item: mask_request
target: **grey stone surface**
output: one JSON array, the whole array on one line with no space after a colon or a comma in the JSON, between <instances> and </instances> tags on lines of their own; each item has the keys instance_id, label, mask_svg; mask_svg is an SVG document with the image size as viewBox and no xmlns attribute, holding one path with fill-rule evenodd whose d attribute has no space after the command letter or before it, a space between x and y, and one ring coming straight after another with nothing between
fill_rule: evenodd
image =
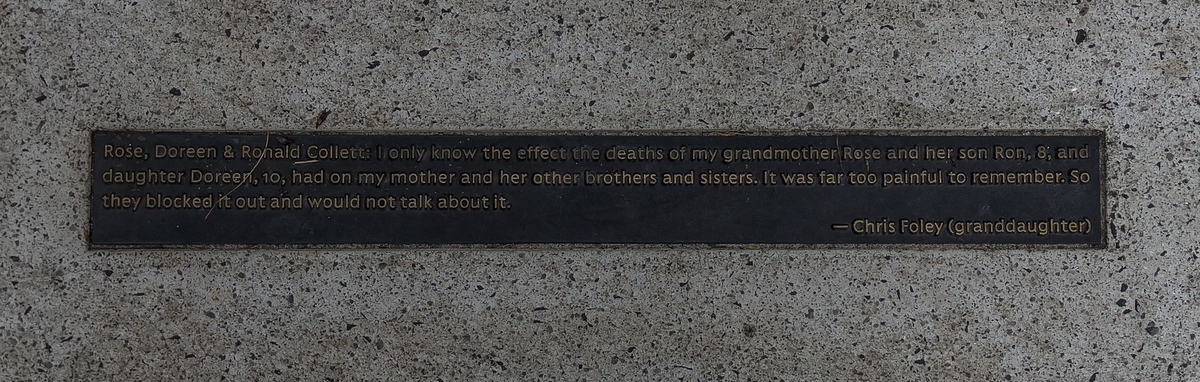
<instances>
[{"instance_id":1,"label":"grey stone surface","mask_svg":"<svg viewBox=\"0 0 1200 382\"><path fill-rule=\"evenodd\" d=\"M396 3L21 1L0 3L0 270L0 380L518 379L853 380L1200 380L1200 279L1198 273L1200 151L1200 4L1193 0L1137 2L746 2L711 4L678 1L616 4L596 1L484 3L429 0ZM1100 250L1003 249L743 250L388 250L89 251L86 247L89 131L100 129L232 130L311 129L323 110L333 111L320 129L361 131L594 130L792 131L815 129L1103 129L1108 135L1110 246Z\"/></svg>"}]
</instances>

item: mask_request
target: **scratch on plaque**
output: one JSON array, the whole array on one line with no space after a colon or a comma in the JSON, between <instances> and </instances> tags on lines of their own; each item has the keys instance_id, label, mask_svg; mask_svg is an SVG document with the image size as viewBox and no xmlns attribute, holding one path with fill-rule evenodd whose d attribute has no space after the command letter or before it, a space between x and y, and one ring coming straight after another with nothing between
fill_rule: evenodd
<instances>
[{"instance_id":1,"label":"scratch on plaque","mask_svg":"<svg viewBox=\"0 0 1200 382\"><path fill-rule=\"evenodd\" d=\"M842 162L842 157L840 153L840 136L835 135L835 147L834 149L837 154L839 169L844 173L846 172Z\"/></svg>"},{"instance_id":2,"label":"scratch on plaque","mask_svg":"<svg viewBox=\"0 0 1200 382\"><path fill-rule=\"evenodd\" d=\"M266 134L266 141L262 152L249 172L252 175L262 162L266 155L270 142L271 134L268 130ZM223 194L220 199L224 199L245 184L245 182L251 177L243 177L240 183L229 191ZM216 203L215 202L203 219L206 221L216 207Z\"/></svg>"},{"instance_id":3,"label":"scratch on plaque","mask_svg":"<svg viewBox=\"0 0 1200 382\"><path fill-rule=\"evenodd\" d=\"M319 160L313 159L312 160L298 161L294 162L294 165L298 165L311 164L319 162Z\"/></svg>"},{"instance_id":4,"label":"scratch on plaque","mask_svg":"<svg viewBox=\"0 0 1200 382\"><path fill-rule=\"evenodd\" d=\"M271 139L271 133L268 129L266 133L265 141L262 152L257 159L254 165L249 171L250 177L243 177L237 186L225 193L217 200L223 200L246 183L247 180L251 178L267 154ZM254 116L265 128L270 126L263 118L250 108L248 104L237 94L233 92L233 96L237 99L241 106ZM214 203L203 219L206 221L218 204Z\"/></svg>"}]
</instances>

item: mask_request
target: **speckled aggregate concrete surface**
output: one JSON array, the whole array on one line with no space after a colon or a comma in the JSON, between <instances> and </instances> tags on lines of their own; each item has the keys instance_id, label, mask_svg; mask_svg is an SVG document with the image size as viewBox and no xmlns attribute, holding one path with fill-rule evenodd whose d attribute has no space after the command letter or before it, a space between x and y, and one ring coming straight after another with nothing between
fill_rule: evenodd
<instances>
[{"instance_id":1,"label":"speckled aggregate concrete surface","mask_svg":"<svg viewBox=\"0 0 1200 382\"><path fill-rule=\"evenodd\" d=\"M0 380L263 380L681 379L686 380L988 380L1145 381L1200 380L1200 221L1200 1L968 2L955 1L743 2L467 2L415 0L396 3L17 1L0 4L0 355ZM310 130L323 110L332 111L320 130L382 131L581 130L801 131L815 129L1104 130L1107 135L1110 235L1107 249L938 249L706 250L686 249L89 251L85 245L90 130Z\"/></svg>"}]
</instances>

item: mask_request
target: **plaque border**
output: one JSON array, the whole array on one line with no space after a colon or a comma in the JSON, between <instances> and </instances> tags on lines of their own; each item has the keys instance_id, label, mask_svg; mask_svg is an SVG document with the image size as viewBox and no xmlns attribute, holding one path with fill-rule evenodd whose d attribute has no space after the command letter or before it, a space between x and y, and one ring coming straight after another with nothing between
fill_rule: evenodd
<instances>
[{"instance_id":1,"label":"plaque border","mask_svg":"<svg viewBox=\"0 0 1200 382\"><path fill-rule=\"evenodd\" d=\"M709 250L761 251L782 250L982 250L1111 250L1113 230L1110 221L1108 153L1109 138L1103 129L986 129L980 130L954 129L875 129L869 130L847 129L819 129L764 131L719 131L674 129L637 131L631 130L467 129L455 131L422 129L406 130L221 130L183 129L160 130L146 129L92 129L88 131L87 174L86 223L82 238L88 251L112 251L131 252L162 251L181 252L201 250L257 250L414 251L518 251L651 250L655 251L674 250L700 251ZM1040 136L1097 137L1101 143L1097 150L1100 178L1100 244L977 243L900 243L784 244L690 243L671 244L601 243L449 244L176 244L130 245L95 244L91 240L95 166L94 162L96 133L269 135L274 134L352 136L548 136L647 137L693 136L706 137L771 136L827 137L832 136L931 137L1036 137Z\"/></svg>"}]
</instances>

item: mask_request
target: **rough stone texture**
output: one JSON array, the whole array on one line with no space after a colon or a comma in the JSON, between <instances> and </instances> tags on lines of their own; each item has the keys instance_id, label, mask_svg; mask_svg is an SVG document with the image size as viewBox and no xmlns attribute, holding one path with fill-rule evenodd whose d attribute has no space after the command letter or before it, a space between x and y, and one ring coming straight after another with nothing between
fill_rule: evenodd
<instances>
[{"instance_id":1,"label":"rough stone texture","mask_svg":"<svg viewBox=\"0 0 1200 382\"><path fill-rule=\"evenodd\" d=\"M131 379L420 379L1051 380L1200 380L1200 280L1197 276L1200 163L1200 5L1197 1L1105 2L745 2L717 5L679 1L615 5L598 2L473 3L431 0L393 4L192 2L22 1L0 3L0 301L0 380ZM838 249L834 250L224 251L89 251L86 247L89 131L99 129L306 130L323 110L333 111L320 130L598 130L791 131L813 129L1103 129L1108 135L1110 246L1103 250Z\"/></svg>"}]
</instances>

